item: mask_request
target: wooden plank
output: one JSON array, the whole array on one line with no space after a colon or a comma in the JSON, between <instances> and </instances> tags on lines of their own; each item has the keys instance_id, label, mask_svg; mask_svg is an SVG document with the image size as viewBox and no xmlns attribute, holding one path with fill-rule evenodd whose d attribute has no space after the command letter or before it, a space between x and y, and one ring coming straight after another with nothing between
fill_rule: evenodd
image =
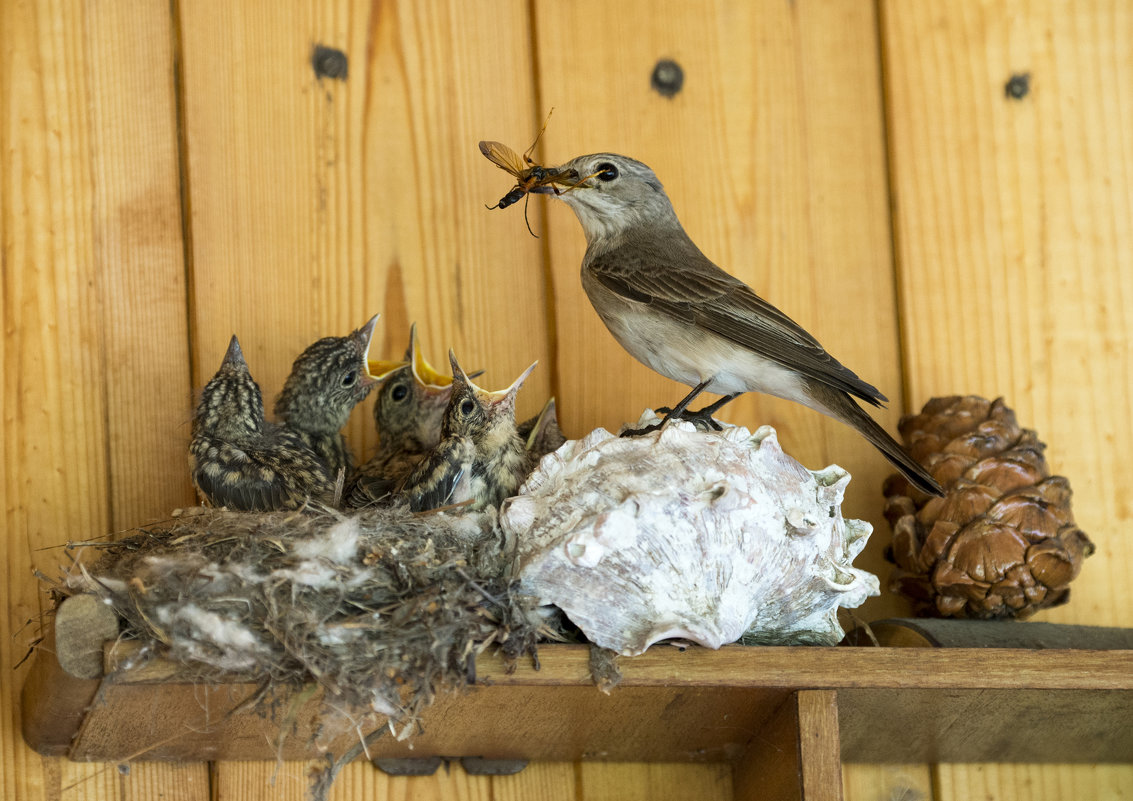
<instances>
[{"instance_id":1,"label":"wooden plank","mask_svg":"<svg viewBox=\"0 0 1133 801\"><path fill-rule=\"evenodd\" d=\"M678 801L692 797L706 801L731 801L730 767L720 764L656 764L639 766L620 763L533 763L517 774L509 776L473 776L464 771L457 762L444 764L434 775L413 777L389 776L361 761L346 766L331 788L329 801L349 801L362 798L431 799L438 801L524 801L535 798L547 801L575 801L581 797L591 801L647 801ZM265 772L274 776L273 798L282 801L304 801L309 772L315 763L285 762L278 766L258 763L231 763L218 778L216 801L240 801L261 791L258 783Z\"/></svg>"},{"instance_id":2,"label":"wooden plank","mask_svg":"<svg viewBox=\"0 0 1133 801\"><path fill-rule=\"evenodd\" d=\"M792 692L807 688L838 690L844 754L853 761L968 760L1123 761L1133 755L1133 652L994 649L837 648L726 648L719 651L658 649L622 662L622 682L609 697L597 692L585 670L588 649L574 646L544 647L540 671L521 665L511 674L497 658L482 657L476 666L480 684L464 694L443 694L423 716L422 729L409 744L382 737L370 746L371 756L386 758L477 756L492 759L694 761L734 761L759 740L762 725ZM356 741L355 732L325 725L317 697L297 707L286 696L273 703L276 716L230 711L257 692L256 684L198 685L175 679L158 661L109 674L99 692L100 703L86 716L72 753L78 759L115 760L134 753L145 759L297 759L317 756L326 748L340 755ZM280 719L286 717L288 736L280 743Z\"/></svg>"},{"instance_id":3,"label":"wooden plank","mask_svg":"<svg viewBox=\"0 0 1133 801\"><path fill-rule=\"evenodd\" d=\"M1133 82L1133 8L1123 2L1021 2L883 3L902 315L908 320L909 379L916 397L974 392L991 398L1002 394L1024 424L1040 432L1053 471L1068 476L1076 492L1074 517L1098 546L1098 555L1086 562L1069 606L1044 614L1046 620L1129 626L1133 620L1133 594L1124 578L1133 562L1133 545L1123 533L1133 513L1123 488L1133 476L1118 444L1133 441L1133 349L1128 348L1133 322L1133 136L1123 116ZM1004 87L1012 74L1030 74L1030 92L1019 101L1006 97Z\"/></svg>"},{"instance_id":4,"label":"wooden plank","mask_svg":"<svg viewBox=\"0 0 1133 801\"><path fill-rule=\"evenodd\" d=\"M70 752L73 739L78 732L99 689L101 678L77 678L65 672L53 654L42 648L34 657L35 663L29 672L21 692L21 732L25 743L42 756L67 756Z\"/></svg>"},{"instance_id":5,"label":"wooden plank","mask_svg":"<svg viewBox=\"0 0 1133 801\"><path fill-rule=\"evenodd\" d=\"M843 784L844 794L847 799L884 799L888 801L928 801L933 798L932 777L929 766L921 764L868 764L843 762Z\"/></svg>"},{"instance_id":6,"label":"wooden plank","mask_svg":"<svg viewBox=\"0 0 1133 801\"><path fill-rule=\"evenodd\" d=\"M659 762L729 762L741 756L753 731L786 697L786 690L682 687L624 687L607 697L592 686L497 686L480 686L467 693L441 695L422 717L421 730L407 742L384 736L369 745L369 754L374 758L479 757L488 759L640 761ZM107 679L99 692L99 703L87 714L71 755L82 760L113 760L145 750L144 759L218 760L301 759L318 757L325 749L339 756L355 744L359 734L326 713L319 697L297 707L289 695L273 700L274 715L231 711L257 691L253 685L167 685L135 684ZM361 723L367 733L383 721Z\"/></svg>"},{"instance_id":7,"label":"wooden plank","mask_svg":"<svg viewBox=\"0 0 1133 801\"><path fill-rule=\"evenodd\" d=\"M169 5L152 3L94 7L63 3L5 4L0 13L5 42L0 70L0 172L4 177L0 223L3 240L3 345L0 352L4 454L0 485L6 516L3 545L8 576L0 585L0 663L13 665L39 625L42 598L30 567L53 573L69 560L58 547L69 539L82 539L163 516L186 497L183 435L176 434L188 413L184 283ZM57 798L69 788L88 797L152 796L167 789L170 771L142 768L130 775L39 758L18 739L16 696L27 669L10 676L5 668L0 696L0 795L15 798ZM203 765L178 771L177 799L208 798L207 778Z\"/></svg>"},{"instance_id":8,"label":"wooden plank","mask_svg":"<svg viewBox=\"0 0 1133 801\"><path fill-rule=\"evenodd\" d=\"M491 15L465 3L388 5L349 0L309 7L194 0L180 5L185 84L185 129L191 209L195 386L200 386L218 366L231 333L236 333L270 407L295 356L317 337L348 332L377 312L383 313L372 353L391 357L405 352L410 322L416 320L428 358L441 367L451 345L466 366L488 370L481 383L490 388L504 388L535 359L543 360L519 396L519 415L534 414L547 399L551 374L539 242L526 235L520 221L509 217L511 235L501 236L484 204L492 201L500 174L481 157L475 143L488 135L528 134L534 123L527 12L523 2L495 6ZM340 50L349 61L346 80L318 77L311 64L315 44ZM362 458L375 441L369 399L352 417L347 436Z\"/></svg>"},{"instance_id":9,"label":"wooden plank","mask_svg":"<svg viewBox=\"0 0 1133 801\"><path fill-rule=\"evenodd\" d=\"M705 253L810 330L838 358L892 398L891 408L876 417L892 431L904 406L899 368L875 8L868 2L753 3L738 1L694 4L640 0L611 5L600 1L561 3L552 1L535 3L540 99L555 111L539 151L550 164L584 153L614 151L638 158L654 167L687 231ZM560 378L556 388L568 432L575 435L599 425L612 429L649 407L675 403L688 390L656 375L621 350L598 319L581 289L578 272L585 245L578 223L566 207L548 198L547 232L555 303ZM843 511L883 528L878 495L881 480L893 470L852 430L798 405L750 394L724 408L721 418L753 428L766 423L776 427L786 450L813 470L836 462L854 475ZM672 98L650 89L650 74L661 58L676 60L684 69L684 87ZM860 613L867 619L907 613L902 600L889 595L868 601ZM885 574L882 536L857 560L857 565Z\"/></svg>"},{"instance_id":10,"label":"wooden plank","mask_svg":"<svg viewBox=\"0 0 1133 801\"><path fill-rule=\"evenodd\" d=\"M734 782L737 801L771 798L804 801L842 801L842 788L837 697L834 691L803 690L790 695L753 739L748 753L737 762L734 768Z\"/></svg>"},{"instance_id":11,"label":"wooden plank","mask_svg":"<svg viewBox=\"0 0 1133 801\"><path fill-rule=\"evenodd\" d=\"M690 798L705 799L709 801L730 801L733 797L730 766L726 764L682 764L662 763L643 765L582 762L576 768L578 796L569 796L561 791L549 797L566 801L581 798L590 801L683 801Z\"/></svg>"},{"instance_id":12,"label":"wooden plank","mask_svg":"<svg viewBox=\"0 0 1133 801\"><path fill-rule=\"evenodd\" d=\"M803 687L884 689L901 686L912 689L1024 689L1133 690L1133 651L1095 651L961 648L945 649L785 647L753 647L730 645L715 651L694 646L683 650L657 646L638 656L619 661L622 687L669 687L673 686L796 689ZM499 657L489 654L479 656L475 668L479 683L488 686L563 687L592 686L589 670L589 646L553 644L540 647L540 669L522 661L512 669ZM135 667L127 667L130 656L136 652L136 644L125 642L107 648L107 674L126 667L114 680L120 684L184 683L175 664L158 659Z\"/></svg>"},{"instance_id":13,"label":"wooden plank","mask_svg":"<svg viewBox=\"0 0 1133 801\"><path fill-rule=\"evenodd\" d=\"M1074 625L1032 621L1023 626L1012 620L995 621L924 618L878 620L849 632L842 645L897 647L931 647L1104 650L1133 650L1133 628Z\"/></svg>"},{"instance_id":14,"label":"wooden plank","mask_svg":"<svg viewBox=\"0 0 1133 801\"><path fill-rule=\"evenodd\" d=\"M843 723L843 753L846 759L858 762L914 761L935 762L1097 762L1127 763L1133 760L1133 694L1126 691L1030 690L1005 691L983 690L910 690L898 686L887 690L845 690L839 692Z\"/></svg>"},{"instance_id":15,"label":"wooden plank","mask_svg":"<svg viewBox=\"0 0 1133 801\"><path fill-rule=\"evenodd\" d=\"M1034 799L1059 799L1065 801L1095 801L1099 799L1120 799L1128 797L1133 790L1133 771L1126 766L1119 767L1103 765L1019 765L972 764L968 765L941 765L936 769L937 777L938 797L952 799L993 798L997 801L1030 801Z\"/></svg>"},{"instance_id":16,"label":"wooden plank","mask_svg":"<svg viewBox=\"0 0 1133 801\"><path fill-rule=\"evenodd\" d=\"M1073 586L1069 605L1040 615L1047 621L1133 626L1133 591L1126 580L1133 562L1133 545L1124 534L1133 515L1125 488L1133 476L1120 444L1133 441L1133 412L1128 389L1133 383L1133 206L1133 129L1128 123L1128 98L1133 95L1133 8L1119 0L1081 2L941 2L881 3L897 260L908 380L913 398L969 392L1006 398L1023 424L1038 430L1054 472L1068 476L1076 492L1074 517L1099 548ZM988 766L943 766L936 771L939 801L975 797L1047 799L1117 797L1133 782L1133 767L1055 769ZM1007 97L1005 87L1013 75L1029 76L1029 92L1018 100Z\"/></svg>"}]
</instances>

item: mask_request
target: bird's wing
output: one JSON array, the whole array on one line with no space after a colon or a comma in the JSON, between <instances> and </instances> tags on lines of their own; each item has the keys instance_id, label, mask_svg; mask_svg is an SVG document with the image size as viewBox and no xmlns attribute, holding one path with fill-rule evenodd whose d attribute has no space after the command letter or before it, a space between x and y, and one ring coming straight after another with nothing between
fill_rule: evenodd
<instances>
[{"instance_id":1,"label":"bird's wing","mask_svg":"<svg viewBox=\"0 0 1133 801\"><path fill-rule=\"evenodd\" d=\"M266 472L249 468L260 460L257 453L240 449L226 443L215 443L216 457L207 464L199 462L193 476L195 483L213 506L242 511L271 511L296 506L290 492L286 491L278 476L270 470Z\"/></svg>"},{"instance_id":2,"label":"bird's wing","mask_svg":"<svg viewBox=\"0 0 1133 801\"><path fill-rule=\"evenodd\" d=\"M663 251L654 239L635 241L588 259L584 266L605 288L627 300L646 304L680 321L699 326L760 355L875 405L887 400L881 393L835 359L804 329L779 310L759 297L750 287L717 267L688 239L675 242L668 236Z\"/></svg>"},{"instance_id":3,"label":"bird's wing","mask_svg":"<svg viewBox=\"0 0 1133 801\"><path fill-rule=\"evenodd\" d=\"M451 438L440 443L406 478L401 489L413 512L418 512L436 508L446 505L466 472L466 461L461 455L467 444L459 438Z\"/></svg>"}]
</instances>

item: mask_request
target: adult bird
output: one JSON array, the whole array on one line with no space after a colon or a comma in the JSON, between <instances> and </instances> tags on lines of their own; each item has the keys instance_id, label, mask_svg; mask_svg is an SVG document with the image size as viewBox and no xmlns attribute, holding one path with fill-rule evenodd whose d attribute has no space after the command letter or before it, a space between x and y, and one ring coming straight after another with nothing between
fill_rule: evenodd
<instances>
[{"instance_id":1,"label":"adult bird","mask_svg":"<svg viewBox=\"0 0 1133 801\"><path fill-rule=\"evenodd\" d=\"M855 402L855 398L877 407L887 398L830 355L812 335L738 279L724 271L700 251L683 228L659 180L649 166L626 156L603 153L580 156L553 169L565 179L566 189L547 183L530 191L555 195L574 210L589 244L582 263L582 285L596 311L617 341L633 356L657 372L693 388L664 418L697 416L709 420L712 412L743 392L756 391L800 403L854 427L923 492L942 495L938 482ZM695 414L687 406L704 390L724 397Z\"/></svg>"}]
</instances>

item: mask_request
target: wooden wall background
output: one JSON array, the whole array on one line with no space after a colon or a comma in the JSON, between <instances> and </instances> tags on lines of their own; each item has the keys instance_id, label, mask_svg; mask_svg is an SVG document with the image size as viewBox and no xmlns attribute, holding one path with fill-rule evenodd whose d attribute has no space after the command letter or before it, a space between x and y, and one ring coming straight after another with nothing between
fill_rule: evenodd
<instances>
[{"instance_id":1,"label":"wooden wall background","mask_svg":"<svg viewBox=\"0 0 1133 801\"><path fill-rule=\"evenodd\" d=\"M18 730L21 658L47 601L31 570L56 570L61 544L149 522L192 500L184 460L194 391L213 373L235 331L267 396L277 391L293 356L315 337L348 331L382 311L379 351L400 353L414 319L436 364L450 345L502 387L535 357L541 365L521 394L521 413L532 413L553 390L571 435L618 423L684 392L621 353L584 300L577 275L584 239L568 208L537 197L529 211L540 240L527 236L519 210L487 212L509 183L475 148L482 137L524 148L552 105L555 110L540 151L549 162L596 150L624 151L655 166L694 240L816 334L837 356L892 397L885 424L937 394L1003 395L1048 444L1053 469L1072 478L1077 519L1098 545L1066 606L1043 616L1056 621L1133 626L1133 491L1133 51L1133 6L1123 0L787 0L696 3L650 0L250 3L204 0L92 2L0 2L0 232L2 247L3 578L0 591L0 796L13 799L232 801L302 797L306 765L247 764L98 766L41 758L23 745ZM535 764L514 778L477 778L456 769L427 779L394 779L355 764L338 780L333 798L506 799L730 799L730 773L718 766ZM1109 799L1133 796L1133 766L853 765L844 772L848 800ZM729 406L729 420L775 425L787 450L814 468L836 461L854 473L846 510L878 527L862 563L886 576L879 486L888 466L850 431L791 405L751 396ZM687 75L682 92L668 100L649 88L657 59L676 59ZM310 60L317 43L349 54L347 80L317 79ZM350 438L361 451L373 445L368 403L350 423ZM903 611L900 601L885 596L860 611L867 620ZM1017 101L1004 95L1009 77L1028 73L1031 92Z\"/></svg>"}]
</instances>

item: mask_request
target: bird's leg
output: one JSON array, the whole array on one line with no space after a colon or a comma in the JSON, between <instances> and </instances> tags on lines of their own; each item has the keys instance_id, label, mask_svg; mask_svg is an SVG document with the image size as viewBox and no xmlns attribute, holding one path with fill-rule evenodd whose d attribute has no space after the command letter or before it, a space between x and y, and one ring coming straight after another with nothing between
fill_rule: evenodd
<instances>
[{"instance_id":1,"label":"bird's leg","mask_svg":"<svg viewBox=\"0 0 1133 801\"><path fill-rule=\"evenodd\" d=\"M683 410L669 413L666 418L675 417L691 422L701 430L710 431L722 431L722 426L713 418L713 414L721 407L735 398L742 393L734 393L729 395L723 396L711 404L696 411ZM662 413L670 412L666 407L662 407L655 411Z\"/></svg>"},{"instance_id":2,"label":"bird's leg","mask_svg":"<svg viewBox=\"0 0 1133 801\"><path fill-rule=\"evenodd\" d=\"M714 413L721 407L737 397L740 393L735 393L723 396L711 404L696 411L683 410L671 413L666 417L678 417L693 423L704 430L721 431L722 427L713 417ZM663 407L657 412L665 412L668 410Z\"/></svg>"},{"instance_id":3,"label":"bird's leg","mask_svg":"<svg viewBox=\"0 0 1133 801\"><path fill-rule=\"evenodd\" d=\"M709 379L700 383L673 408L662 407L655 411L665 413L665 416L660 423L655 424L638 429L628 429L620 435L624 437L640 436L661 429L671 418L687 418L685 413L688 406L708 385L712 379ZM715 404L710 408L715 408Z\"/></svg>"}]
</instances>

